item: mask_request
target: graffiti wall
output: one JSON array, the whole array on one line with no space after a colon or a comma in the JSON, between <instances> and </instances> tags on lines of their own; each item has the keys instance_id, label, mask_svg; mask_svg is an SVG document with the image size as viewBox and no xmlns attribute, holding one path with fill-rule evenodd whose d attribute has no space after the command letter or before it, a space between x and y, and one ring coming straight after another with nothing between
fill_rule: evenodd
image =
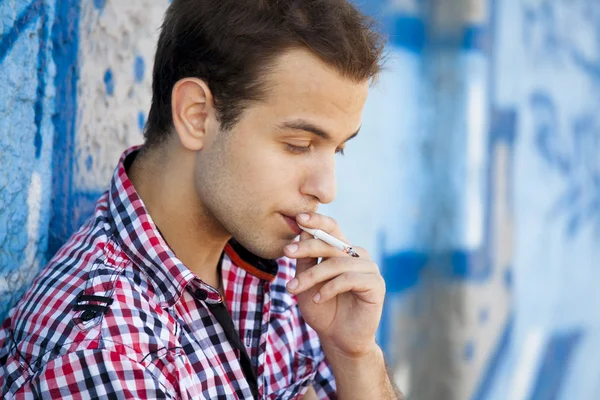
<instances>
[{"instance_id":1,"label":"graffiti wall","mask_svg":"<svg viewBox=\"0 0 600 400\"><path fill-rule=\"evenodd\" d=\"M88 216L94 203L105 188L123 148L142 142L142 130L151 99L150 74L157 31L168 1L137 1L133 2L60 0L7 0L0 2L0 62L2 70L0 77L0 286L0 318L4 318L8 310L21 295L38 270Z\"/></svg>"},{"instance_id":2,"label":"graffiti wall","mask_svg":"<svg viewBox=\"0 0 600 400\"><path fill-rule=\"evenodd\" d=\"M600 3L592 0L564 1L523 1L498 2L498 18L494 106L498 109L515 114L517 136L514 158L514 196L516 242L514 256L515 328L510 347L506 351L506 363L496 386L497 398L526 399L597 399L600 395L600 377L595 368L596 355L600 354L600 319L594 309L599 300L597 287L600 277L600 128L598 122L600 70ZM501 29L509 24L516 29Z\"/></svg>"},{"instance_id":3,"label":"graffiti wall","mask_svg":"<svg viewBox=\"0 0 600 400\"><path fill-rule=\"evenodd\" d=\"M596 283L600 281L600 88L600 4L593 0L376 0L356 2L377 19L390 38L385 72L373 87L365 111L363 129L338 162L338 199L322 210L338 219L353 242L371 250L386 279L388 296L378 337L398 385L414 399L597 399L600 395L600 380L594 362L600 352L600 323L593 306L600 301ZM153 54L158 28L169 0L0 0L0 320L20 297L39 269L91 212L92 205L105 188L122 149L140 142L151 97L150 86Z\"/></svg>"},{"instance_id":4,"label":"graffiti wall","mask_svg":"<svg viewBox=\"0 0 600 400\"><path fill-rule=\"evenodd\" d=\"M399 386L416 399L455 399L488 398L502 351L510 334L513 318L511 303L512 275L513 210L509 195L514 147L514 113L495 113L491 106L492 84L492 63L490 53L492 18L492 5L484 1L458 2L414 2L384 2L369 11L382 20L390 38L390 56L386 73L373 91L367 107L362 136L356 139L361 150L358 163L348 157L340 168L340 194L330 211L349 227L350 238L376 249L387 284L388 296L380 337ZM356 176L369 176L365 187L350 193L343 191Z\"/></svg>"},{"instance_id":5,"label":"graffiti wall","mask_svg":"<svg viewBox=\"0 0 600 400\"><path fill-rule=\"evenodd\" d=\"M50 206L52 178L53 142L55 135L54 117L56 102L55 81L56 71L52 50L52 29L55 25L56 5L41 1L5 1L0 4L0 30L3 34L0 38L0 136L0 297L0 317L4 317L9 308L22 294L27 285L45 260L51 211Z\"/></svg>"}]
</instances>

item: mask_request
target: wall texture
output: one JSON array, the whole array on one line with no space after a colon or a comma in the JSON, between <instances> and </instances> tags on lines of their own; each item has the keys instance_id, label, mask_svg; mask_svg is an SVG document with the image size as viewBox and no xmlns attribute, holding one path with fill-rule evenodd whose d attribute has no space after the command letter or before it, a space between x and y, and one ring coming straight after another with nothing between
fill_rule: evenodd
<instances>
[{"instance_id":1,"label":"wall texture","mask_svg":"<svg viewBox=\"0 0 600 400\"><path fill-rule=\"evenodd\" d=\"M514 282L515 320L513 334L498 381L496 398L527 399L595 399L600 397L600 374L595 366L600 349L600 318L595 307L600 300L597 288L600 281L600 123L598 111L600 104L600 3L593 0L561 1L524 1L498 2L494 107L515 115L514 191L511 197L515 212Z\"/></svg>"},{"instance_id":2,"label":"wall texture","mask_svg":"<svg viewBox=\"0 0 600 400\"><path fill-rule=\"evenodd\" d=\"M365 111L363 130L339 161L339 195L335 203L322 209L339 220L352 241L372 250L385 275L389 294L379 335L397 383L415 399L597 399L600 395L595 355L600 354L600 321L593 306L600 300L596 285L600 278L600 122L596 111L600 105L600 5L594 0L374 0L356 2L379 20L390 38L387 70L373 89ZM105 188L122 149L139 142L149 104L153 52L158 28L168 0L0 0L0 320L20 297L38 270L89 214L96 199Z\"/></svg>"},{"instance_id":3,"label":"wall texture","mask_svg":"<svg viewBox=\"0 0 600 400\"><path fill-rule=\"evenodd\" d=\"M56 2L32 1L5 1L0 4L0 71L0 182L0 295L2 299L0 306L0 315L4 317L9 308L22 294L27 285L45 260L48 238L48 232L51 210L50 204L52 180L53 142L55 135L54 117L56 102L55 80L56 69L53 57L52 35L55 24Z\"/></svg>"}]
</instances>

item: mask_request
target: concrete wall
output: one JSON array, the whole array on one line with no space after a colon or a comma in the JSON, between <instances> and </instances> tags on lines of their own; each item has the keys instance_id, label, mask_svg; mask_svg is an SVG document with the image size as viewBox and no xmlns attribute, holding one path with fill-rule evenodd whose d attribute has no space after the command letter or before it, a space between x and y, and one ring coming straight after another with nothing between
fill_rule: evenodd
<instances>
[{"instance_id":1,"label":"concrete wall","mask_svg":"<svg viewBox=\"0 0 600 400\"><path fill-rule=\"evenodd\" d=\"M600 348L600 319L596 307L600 300L598 285L600 281L600 119L600 4L596 1L523 1L498 2L497 45L495 49L495 108L517 115L514 161L514 192L512 196L515 212L514 290L515 321L511 344L507 349L505 364L501 369L495 398L528 399L596 399L600 397L600 374L596 366Z\"/></svg>"},{"instance_id":2,"label":"concrete wall","mask_svg":"<svg viewBox=\"0 0 600 400\"><path fill-rule=\"evenodd\" d=\"M52 36L56 13L56 2L30 1L5 1L0 4L0 69L0 171L0 297L0 316L4 317L9 308L22 294L27 285L45 260L51 211L53 144L55 133L54 117L56 102L56 65L53 59L53 45Z\"/></svg>"},{"instance_id":3,"label":"concrete wall","mask_svg":"<svg viewBox=\"0 0 600 400\"><path fill-rule=\"evenodd\" d=\"M122 2L99 0L81 2L77 0L5 0L0 3L0 64L2 72L0 78L0 247L0 317L4 318L8 310L20 297L39 269L89 214L94 203L106 186L123 148L142 142L141 132L150 102L151 67L158 28L168 1L146 1Z\"/></svg>"},{"instance_id":4,"label":"concrete wall","mask_svg":"<svg viewBox=\"0 0 600 400\"><path fill-rule=\"evenodd\" d=\"M514 139L513 114L496 112L492 107L492 4L485 1L454 1L406 2L385 2L369 10L381 19L390 35L390 60L387 71L370 98L361 135L357 138L358 162L349 156L340 168L340 196L330 212L348 225L349 237L377 250L389 292L380 337L399 385L417 399L454 399L487 398L500 358L498 354L510 332L512 321L511 295L512 271L513 212L509 196ZM356 176L363 176L367 188L353 193L344 192ZM349 145L349 155L356 157Z\"/></svg>"},{"instance_id":5,"label":"concrete wall","mask_svg":"<svg viewBox=\"0 0 600 400\"><path fill-rule=\"evenodd\" d=\"M600 394L595 362L600 350L600 321L593 307L598 296L600 239L600 122L595 112L600 104L600 4L592 0L452 0L374 0L359 2L365 11L377 17L390 35L388 67L368 99L362 133L348 147L346 157L339 158L339 199L323 210L339 220L352 241L370 249L384 270L389 294L379 336L398 384L417 399L596 399ZM0 320L4 317L39 269L90 213L93 203L106 186L123 148L139 142L150 100L150 74L156 34L168 0L4 0L0 2L0 280Z\"/></svg>"}]
</instances>

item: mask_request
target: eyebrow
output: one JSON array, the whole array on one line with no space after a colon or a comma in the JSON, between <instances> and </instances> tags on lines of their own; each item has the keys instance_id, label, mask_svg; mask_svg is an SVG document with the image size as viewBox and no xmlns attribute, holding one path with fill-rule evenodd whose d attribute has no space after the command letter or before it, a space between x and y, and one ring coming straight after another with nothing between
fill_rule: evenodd
<instances>
[{"instance_id":1,"label":"eyebrow","mask_svg":"<svg viewBox=\"0 0 600 400\"><path fill-rule=\"evenodd\" d=\"M307 131L316 135L327 141L332 141L332 136L328 133L322 129L314 125L309 122L303 120L287 121L279 126L279 128L284 130L287 129ZM346 139L342 142L344 143L352 139L358 135L362 126L358 130L351 135Z\"/></svg>"}]
</instances>

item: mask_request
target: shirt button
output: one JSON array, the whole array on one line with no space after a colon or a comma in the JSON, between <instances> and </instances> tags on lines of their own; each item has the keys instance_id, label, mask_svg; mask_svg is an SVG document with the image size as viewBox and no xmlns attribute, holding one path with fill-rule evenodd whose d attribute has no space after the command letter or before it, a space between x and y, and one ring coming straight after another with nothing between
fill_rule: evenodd
<instances>
[{"instance_id":1,"label":"shirt button","mask_svg":"<svg viewBox=\"0 0 600 400\"><path fill-rule=\"evenodd\" d=\"M95 318L97 314L95 310L90 309L86 309L81 315L81 319L85 322L87 322Z\"/></svg>"},{"instance_id":2,"label":"shirt button","mask_svg":"<svg viewBox=\"0 0 600 400\"><path fill-rule=\"evenodd\" d=\"M201 289L197 289L194 294L195 298L201 301L203 301L207 299L208 297L208 293L205 291Z\"/></svg>"}]
</instances>

